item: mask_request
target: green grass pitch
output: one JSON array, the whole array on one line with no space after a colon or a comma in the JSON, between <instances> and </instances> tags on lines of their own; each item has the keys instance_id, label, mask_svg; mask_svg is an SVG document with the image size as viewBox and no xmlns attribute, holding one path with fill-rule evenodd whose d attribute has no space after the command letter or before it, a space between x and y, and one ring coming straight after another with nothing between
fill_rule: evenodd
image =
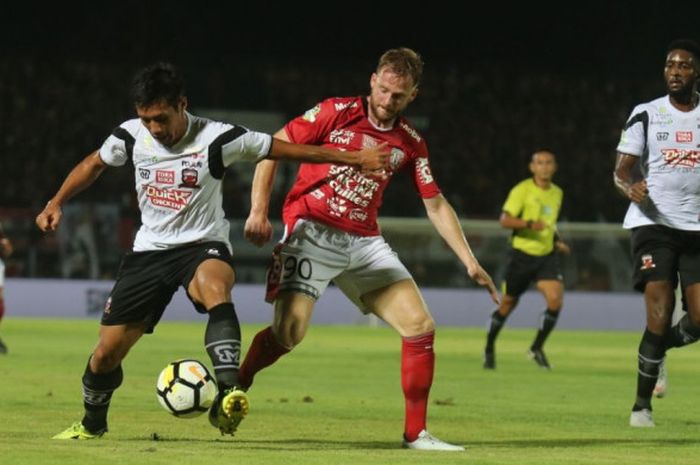
<instances>
[{"instance_id":1,"label":"green grass pitch","mask_svg":"<svg viewBox=\"0 0 700 465\"><path fill-rule=\"evenodd\" d=\"M170 360L192 356L211 366L203 347L204 323L164 322L137 344L124 362L125 382L114 396L109 418L110 433L95 441L56 441L49 438L82 417L81 378L88 355L97 339L98 321L13 318L3 320L2 336L11 351L0 359L0 465L63 464L166 464L171 465L212 464L374 464L404 463L433 464L697 464L700 460L699 345L672 351L668 357L669 391L666 398L653 401L656 428L639 430L626 426L635 391L637 347L641 332L554 331L546 347L553 371L542 371L524 355L535 331L505 328L499 339L496 372L486 372L480 367L484 336L482 328L438 328L436 342L437 363L429 410L429 430L439 438L468 447L465 453L426 452L402 450L403 406L399 373L400 338L390 329L358 326L312 326L304 342L295 351L259 375L250 393L251 411L235 437L222 437L208 424L206 416L186 420L172 417L161 408L155 397L156 376ZM244 350L261 326L244 325Z\"/></svg>"}]
</instances>

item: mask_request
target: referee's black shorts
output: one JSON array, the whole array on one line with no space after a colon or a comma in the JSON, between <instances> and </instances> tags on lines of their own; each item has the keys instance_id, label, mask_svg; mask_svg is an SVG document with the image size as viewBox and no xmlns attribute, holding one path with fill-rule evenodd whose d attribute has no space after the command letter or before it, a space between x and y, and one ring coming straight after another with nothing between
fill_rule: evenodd
<instances>
[{"instance_id":1,"label":"referee's black shorts","mask_svg":"<svg viewBox=\"0 0 700 465\"><path fill-rule=\"evenodd\" d=\"M107 301L101 321L103 325L117 325L129 323L146 323L147 333L151 333L180 284L186 289L192 279L199 264L208 259L217 259L226 262L233 268L232 257L225 243L214 241L190 244L180 247L159 251L137 252L126 254L121 263L115 284ZM195 303L196 310L202 314L207 310Z\"/></svg>"},{"instance_id":2,"label":"referee's black shorts","mask_svg":"<svg viewBox=\"0 0 700 465\"><path fill-rule=\"evenodd\" d=\"M562 282L563 278L558 254L553 251L549 255L539 256L530 255L519 250L512 248L509 255L509 259L502 285L502 293L514 297L518 297L525 292L531 283L543 280L558 280Z\"/></svg>"},{"instance_id":3,"label":"referee's black shorts","mask_svg":"<svg viewBox=\"0 0 700 465\"><path fill-rule=\"evenodd\" d=\"M679 273L683 288L689 285L700 282L700 231L687 231L675 229L660 225L650 225L633 228L631 236L631 246L633 261L633 280L635 290L643 292L648 281L668 281L675 287L678 283Z\"/></svg>"}]
</instances>

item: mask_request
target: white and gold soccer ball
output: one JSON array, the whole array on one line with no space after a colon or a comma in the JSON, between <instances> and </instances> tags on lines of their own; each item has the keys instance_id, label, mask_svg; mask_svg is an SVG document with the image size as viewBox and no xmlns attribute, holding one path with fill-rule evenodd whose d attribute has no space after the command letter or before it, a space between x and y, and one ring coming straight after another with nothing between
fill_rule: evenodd
<instances>
[{"instance_id":1,"label":"white and gold soccer ball","mask_svg":"<svg viewBox=\"0 0 700 465\"><path fill-rule=\"evenodd\" d=\"M157 381L157 399L166 411L180 418L194 418L209 410L218 393L216 381L203 363L189 358L170 362L161 372Z\"/></svg>"}]
</instances>

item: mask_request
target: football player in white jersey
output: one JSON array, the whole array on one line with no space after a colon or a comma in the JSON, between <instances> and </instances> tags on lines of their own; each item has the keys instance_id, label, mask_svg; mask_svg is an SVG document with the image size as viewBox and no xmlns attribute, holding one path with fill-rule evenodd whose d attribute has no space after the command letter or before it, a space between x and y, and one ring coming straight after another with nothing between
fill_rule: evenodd
<instances>
[{"instance_id":1,"label":"football player in white jersey","mask_svg":"<svg viewBox=\"0 0 700 465\"><path fill-rule=\"evenodd\" d=\"M635 289L643 293L646 307L646 328L639 346L636 400L629 419L632 427L653 427L651 400L658 378L664 375L663 365L667 349L696 342L700 335L700 111L697 87L700 76L700 46L694 41L680 38L669 45L665 61L664 76L668 94L662 97L635 107L625 126L618 146L614 180L617 189L631 202L622 226L632 230L631 240ZM687 313L674 326L671 320L675 303L675 287L680 282Z\"/></svg>"},{"instance_id":2,"label":"football player in white jersey","mask_svg":"<svg viewBox=\"0 0 700 465\"><path fill-rule=\"evenodd\" d=\"M178 287L183 286L198 312L209 314L204 343L214 368L220 393L209 415L211 423L224 434L233 434L248 410L248 397L239 387L240 328L231 298L235 275L232 263L228 221L223 217L221 185L226 168L237 161L257 162L264 159L283 159L321 163L343 163L357 165L366 171L382 170L390 156L384 146L355 152L346 152L314 146L292 144L243 127L205 119L188 113L183 78L170 63L157 63L137 72L132 85L132 97L138 117L118 126L99 149L89 155L70 172L60 188L35 220L41 231L53 231L60 225L62 204L89 186L109 167L132 163L142 223L134 242L133 252L126 255L121 264L114 287L105 305L98 342L88 361L82 380L85 413L83 419L57 435L54 439L89 439L101 437L107 430L107 412L112 394L123 380L121 361L144 333L151 333Z\"/></svg>"}]
</instances>

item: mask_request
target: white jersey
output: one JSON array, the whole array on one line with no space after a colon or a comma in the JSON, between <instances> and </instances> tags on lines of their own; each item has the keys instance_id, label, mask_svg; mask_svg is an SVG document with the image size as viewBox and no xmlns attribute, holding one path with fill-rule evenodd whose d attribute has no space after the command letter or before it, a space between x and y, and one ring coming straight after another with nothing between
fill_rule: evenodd
<instances>
[{"instance_id":1,"label":"white jersey","mask_svg":"<svg viewBox=\"0 0 700 465\"><path fill-rule=\"evenodd\" d=\"M179 142L171 147L164 146L153 137L138 118L126 121L113 131L99 150L100 157L107 165L122 166L129 160L133 162L136 188L142 224L135 238L133 251L161 250L199 241L222 241L231 249L229 238L229 223L225 218L222 206L222 181L226 167L237 161L257 162L269 155L272 139L270 135L252 131L240 126L236 126L199 117L187 113L188 126L185 134Z\"/></svg>"},{"instance_id":2,"label":"white jersey","mask_svg":"<svg viewBox=\"0 0 700 465\"><path fill-rule=\"evenodd\" d=\"M649 193L648 199L640 204L631 203L625 216L623 227L629 229L639 226L657 224L680 230L696 231L700 230L700 107L688 112L679 111L671 103L668 95L646 103L636 106L626 124L617 148L617 152L640 157L641 176L646 179Z\"/></svg>"}]
</instances>

